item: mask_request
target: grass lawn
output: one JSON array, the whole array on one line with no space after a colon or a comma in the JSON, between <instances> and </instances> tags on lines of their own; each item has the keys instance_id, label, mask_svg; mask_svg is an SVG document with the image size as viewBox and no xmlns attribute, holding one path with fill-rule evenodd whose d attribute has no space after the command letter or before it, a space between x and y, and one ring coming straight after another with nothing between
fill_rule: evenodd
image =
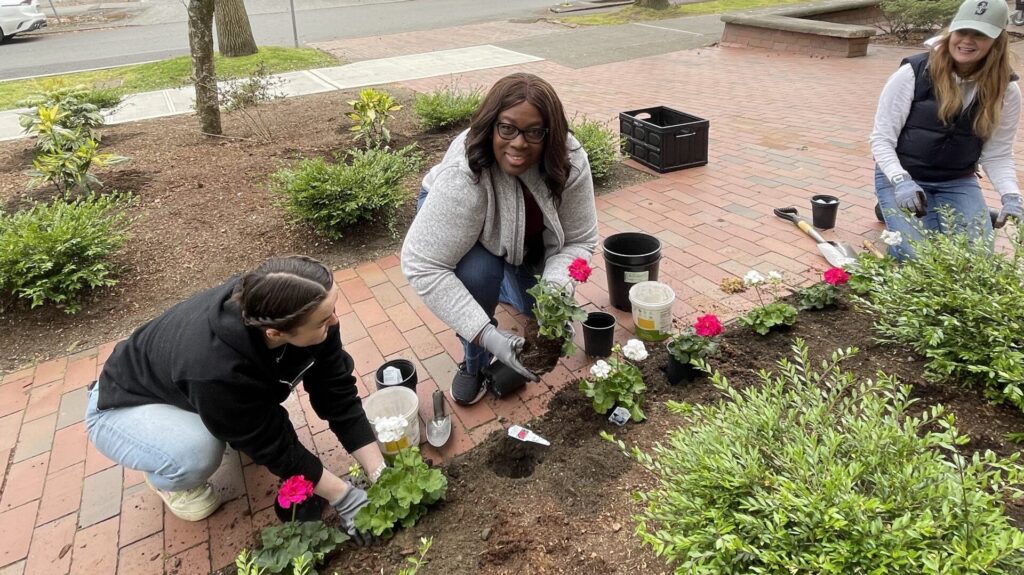
<instances>
[{"instance_id":1,"label":"grass lawn","mask_svg":"<svg viewBox=\"0 0 1024 575\"><path fill-rule=\"evenodd\" d=\"M675 5L663 10L657 10L628 6L616 12L562 17L558 19L568 23L591 26L625 24L630 22L647 21L678 17L711 14L792 4L803 3L807 0L711 0L711 1L693 4Z\"/></svg>"},{"instance_id":2,"label":"grass lawn","mask_svg":"<svg viewBox=\"0 0 1024 575\"><path fill-rule=\"evenodd\" d=\"M124 94L129 94L183 86L191 83L191 56L182 56L161 61L90 71L19 80L0 82L0 110L15 108L18 101L33 93L61 86L85 85L91 87L116 88ZM264 62L271 73L308 69L338 65L338 60L325 52L309 48L289 48L268 46L259 48L259 53L250 56L231 58L215 55L215 67L219 80L250 76L260 61Z\"/></svg>"}]
</instances>

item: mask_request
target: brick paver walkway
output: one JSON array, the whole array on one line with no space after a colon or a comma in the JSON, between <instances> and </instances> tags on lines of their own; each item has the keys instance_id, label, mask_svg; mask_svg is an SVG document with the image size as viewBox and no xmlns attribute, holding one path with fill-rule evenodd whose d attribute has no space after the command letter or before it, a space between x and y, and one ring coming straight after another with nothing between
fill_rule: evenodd
<instances>
[{"instance_id":1,"label":"brick paver walkway","mask_svg":"<svg viewBox=\"0 0 1024 575\"><path fill-rule=\"evenodd\" d=\"M716 289L721 278L741 275L752 268L784 271L794 283L810 281L826 267L808 238L771 214L771 208L793 204L807 212L811 194L832 192L844 202L836 231L825 234L855 243L876 238L881 227L873 218L872 166L867 141L877 94L907 50L872 47L867 58L826 60L734 48L710 48L576 70L541 61L520 67L551 80L572 113L611 119L620 111L664 104L711 120L710 163L705 167L676 172L598 198L601 235L639 229L657 235L664 243L661 278L677 291L676 315L689 321L698 310L733 317L752 305L747 296L728 296ZM82 419L86 384L97 374L113 345L107 345L4 375L0 389L0 574L201 574L230 563L250 530L272 521L273 476L232 452L214 479L227 503L207 521L187 524L164 512L159 499L144 486L140 474L115 466L87 444ZM418 364L424 417L432 390L446 387L461 352L455 334L424 308L403 279L396 254L335 273L344 294L338 304L345 346L354 357L364 394L376 368L387 358L404 357ZM452 440L439 454L425 446L428 456L446 460L471 448L493 430L542 414L551 395L588 367L587 359L579 354L516 397L456 409ZM337 472L345 472L350 461L301 393L288 405L301 439ZM588 307L608 307L605 274L600 270L576 292ZM486 86L511 70L497 69L464 74L461 85ZM414 89L428 89L451 80L439 78L408 83ZM617 311L620 322L616 340L625 340L631 320ZM516 328L519 319L502 311L501 325Z\"/></svg>"}]
</instances>

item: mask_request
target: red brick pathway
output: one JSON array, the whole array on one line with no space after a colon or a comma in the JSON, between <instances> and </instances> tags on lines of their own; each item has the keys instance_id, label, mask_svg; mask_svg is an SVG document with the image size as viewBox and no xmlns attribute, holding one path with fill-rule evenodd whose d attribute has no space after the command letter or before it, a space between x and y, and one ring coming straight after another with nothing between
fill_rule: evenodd
<instances>
[{"instance_id":1,"label":"red brick pathway","mask_svg":"<svg viewBox=\"0 0 1024 575\"><path fill-rule=\"evenodd\" d=\"M825 235L855 242L876 238L881 226L873 219L872 166L867 141L878 91L907 50L872 47L867 58L826 60L746 49L716 48L682 52L574 71L545 61L520 67L551 80L570 112L611 120L621 111L664 104L711 120L710 163L705 167L680 171L598 198L601 235L637 229L658 235L664 242L660 279L677 290L676 316L688 321L698 312L713 311L730 318L752 306L749 297L724 294L716 288L722 277L740 276L750 269L783 271L794 284L805 283L826 268L810 240L771 214L771 208L793 204L806 211L810 194L837 194L843 202L837 231ZM230 563L250 530L272 521L273 476L232 452L214 479L227 503L207 521L187 524L164 512L159 499L144 486L140 474L113 465L87 443L82 422L86 384L98 373L113 343L4 375L0 390L0 575L203 573ZM404 357L418 364L424 418L432 390L447 387L461 352L454 333L427 310L404 281L396 255L335 272L345 294L338 303L344 341L356 360L364 394L377 366L387 358ZM439 454L425 445L427 456L448 459L471 448L490 432L543 413L551 395L587 368L587 359L578 353L518 396L456 409L452 441ZM288 405L302 442L317 452L335 472L344 472L351 461L300 392ZM600 270L577 293L588 307L607 307L607 281ZM488 85L510 69L466 73L463 85ZM618 311L618 341L627 339L631 319ZM414 89L428 89L451 80L438 78L408 83ZM519 319L502 310L501 325L517 329Z\"/></svg>"}]
</instances>

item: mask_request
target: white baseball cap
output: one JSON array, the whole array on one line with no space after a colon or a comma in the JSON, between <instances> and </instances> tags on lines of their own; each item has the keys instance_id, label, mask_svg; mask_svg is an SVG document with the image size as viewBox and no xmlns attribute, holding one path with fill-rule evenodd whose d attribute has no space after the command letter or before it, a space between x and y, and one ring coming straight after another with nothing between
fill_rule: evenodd
<instances>
[{"instance_id":1,"label":"white baseball cap","mask_svg":"<svg viewBox=\"0 0 1024 575\"><path fill-rule=\"evenodd\" d=\"M1006 0L966 0L959 8L949 27L949 32L965 29L976 30L991 38L996 38L1004 31L1008 24L1009 16L1008 6Z\"/></svg>"}]
</instances>

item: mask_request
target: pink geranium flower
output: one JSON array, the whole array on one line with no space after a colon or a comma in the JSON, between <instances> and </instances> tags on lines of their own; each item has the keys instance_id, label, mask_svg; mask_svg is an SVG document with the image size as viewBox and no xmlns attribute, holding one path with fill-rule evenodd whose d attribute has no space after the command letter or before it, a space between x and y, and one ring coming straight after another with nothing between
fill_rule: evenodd
<instances>
[{"instance_id":1,"label":"pink geranium flower","mask_svg":"<svg viewBox=\"0 0 1024 575\"><path fill-rule=\"evenodd\" d=\"M570 277L574 280L581 283L586 282L592 272L592 268L588 265L586 260L582 258L576 258L570 265L568 269Z\"/></svg>"},{"instance_id":2,"label":"pink geranium flower","mask_svg":"<svg viewBox=\"0 0 1024 575\"><path fill-rule=\"evenodd\" d=\"M698 317L693 327L696 335L703 337L712 337L720 335L723 331L723 326L715 315L711 314L706 314L706 315Z\"/></svg>"},{"instance_id":3,"label":"pink geranium flower","mask_svg":"<svg viewBox=\"0 0 1024 575\"><path fill-rule=\"evenodd\" d=\"M287 509L293 504L301 503L313 495L314 489L314 484L306 479L301 475L297 475L291 477L284 481L279 490L277 496L277 502L282 508Z\"/></svg>"},{"instance_id":4,"label":"pink geranium flower","mask_svg":"<svg viewBox=\"0 0 1024 575\"><path fill-rule=\"evenodd\" d=\"M836 267L828 269L824 272L823 277L824 281L829 284L835 286L839 286L848 282L850 278L847 272L841 268Z\"/></svg>"}]
</instances>

